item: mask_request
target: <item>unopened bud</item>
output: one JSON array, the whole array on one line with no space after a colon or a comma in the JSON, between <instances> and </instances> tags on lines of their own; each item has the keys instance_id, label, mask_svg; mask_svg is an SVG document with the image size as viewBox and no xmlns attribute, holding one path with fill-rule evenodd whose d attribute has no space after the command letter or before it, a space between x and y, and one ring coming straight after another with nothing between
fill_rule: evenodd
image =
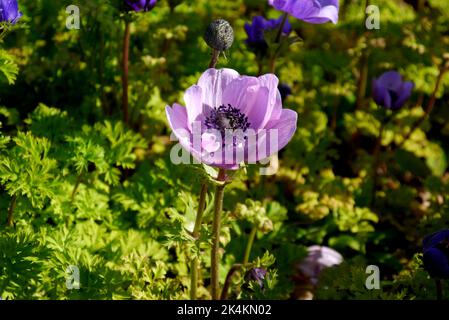
<instances>
[{"instance_id":1,"label":"unopened bud","mask_svg":"<svg viewBox=\"0 0 449 320\"><path fill-rule=\"evenodd\" d=\"M254 268L249 271L246 275L246 277L245 275L246 281L257 281L261 289L264 289L264 285L263 281L267 275L267 270L263 268L259 267L260 268Z\"/></svg>"},{"instance_id":2,"label":"unopened bud","mask_svg":"<svg viewBox=\"0 0 449 320\"><path fill-rule=\"evenodd\" d=\"M204 39L209 46L214 49L218 51L223 51L227 50L232 46L234 39L234 32L232 27L227 21L222 19L219 19L212 22L208 27L204 35Z\"/></svg>"}]
</instances>

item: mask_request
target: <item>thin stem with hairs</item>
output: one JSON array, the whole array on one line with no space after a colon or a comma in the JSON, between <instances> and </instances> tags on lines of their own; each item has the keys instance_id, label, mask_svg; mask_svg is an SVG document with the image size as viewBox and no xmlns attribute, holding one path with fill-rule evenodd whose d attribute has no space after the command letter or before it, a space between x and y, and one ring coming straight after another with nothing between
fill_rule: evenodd
<instances>
[{"instance_id":1,"label":"thin stem with hairs","mask_svg":"<svg viewBox=\"0 0 449 320\"><path fill-rule=\"evenodd\" d=\"M195 241L199 238L203 215L205 207L206 198L207 192L208 187L206 182L203 182L201 188L197 213L196 219L192 235ZM199 264L199 260L197 256L192 260L191 267L191 281L190 296L191 300L196 300L197 296L198 276Z\"/></svg>"},{"instance_id":2,"label":"thin stem with hairs","mask_svg":"<svg viewBox=\"0 0 449 320\"><path fill-rule=\"evenodd\" d=\"M212 231L212 238L211 261L211 296L213 300L218 300L220 296L219 277L219 271L220 263L219 254L220 242L221 220L223 203L225 183L217 185L215 194L214 205L214 211ZM220 169L217 180L224 182L226 175L225 169Z\"/></svg>"},{"instance_id":3,"label":"thin stem with hairs","mask_svg":"<svg viewBox=\"0 0 449 320\"><path fill-rule=\"evenodd\" d=\"M212 56L208 67L211 68L216 68L216 64L217 65L220 52L221 51L219 51L215 49L213 49L212 54Z\"/></svg>"},{"instance_id":4,"label":"thin stem with hairs","mask_svg":"<svg viewBox=\"0 0 449 320\"><path fill-rule=\"evenodd\" d=\"M249 235L247 244L245 250L243 261L243 263L244 265L248 263L249 261L251 251L257 232L257 228L255 227L253 227Z\"/></svg>"},{"instance_id":5,"label":"thin stem with hairs","mask_svg":"<svg viewBox=\"0 0 449 320\"><path fill-rule=\"evenodd\" d=\"M13 215L17 202L17 196L15 193L12 197L9 207L8 211L7 226L12 226L13 224Z\"/></svg>"},{"instance_id":6,"label":"thin stem with hairs","mask_svg":"<svg viewBox=\"0 0 449 320\"><path fill-rule=\"evenodd\" d=\"M122 52L122 94L123 116L123 120L127 125L129 121L129 112L128 89L128 85L129 63L129 57L130 35L130 22L125 20L125 27Z\"/></svg>"}]
</instances>

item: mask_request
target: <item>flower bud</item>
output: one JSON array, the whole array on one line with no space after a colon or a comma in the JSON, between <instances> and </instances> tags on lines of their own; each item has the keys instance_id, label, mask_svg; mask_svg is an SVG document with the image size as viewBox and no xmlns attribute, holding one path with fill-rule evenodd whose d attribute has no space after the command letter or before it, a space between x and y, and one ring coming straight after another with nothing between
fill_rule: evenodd
<instances>
[{"instance_id":1,"label":"flower bud","mask_svg":"<svg viewBox=\"0 0 449 320\"><path fill-rule=\"evenodd\" d=\"M267 270L259 267L260 268L254 268L249 271L246 275L246 281L257 281L261 289L263 289L263 281L267 275Z\"/></svg>"},{"instance_id":2,"label":"flower bud","mask_svg":"<svg viewBox=\"0 0 449 320\"><path fill-rule=\"evenodd\" d=\"M209 46L214 49L218 51L223 51L227 50L232 46L234 39L234 32L232 27L227 21L222 19L219 19L214 21L208 26L204 35L204 39Z\"/></svg>"},{"instance_id":3,"label":"flower bud","mask_svg":"<svg viewBox=\"0 0 449 320\"><path fill-rule=\"evenodd\" d=\"M273 229L273 223L270 219L266 218L261 221L259 226L259 230L264 233L268 233L272 231Z\"/></svg>"}]
</instances>

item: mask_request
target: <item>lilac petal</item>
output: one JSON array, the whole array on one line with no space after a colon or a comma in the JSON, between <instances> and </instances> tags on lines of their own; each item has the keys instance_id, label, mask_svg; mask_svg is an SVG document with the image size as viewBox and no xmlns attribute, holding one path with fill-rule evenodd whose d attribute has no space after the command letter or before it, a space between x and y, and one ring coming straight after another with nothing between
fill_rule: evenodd
<instances>
[{"instance_id":1,"label":"lilac petal","mask_svg":"<svg viewBox=\"0 0 449 320\"><path fill-rule=\"evenodd\" d=\"M328 6L321 8L318 13L314 16L308 17L309 18L304 18L304 21L311 23L318 24L326 23L326 22L330 21L335 24L337 24L339 19L338 14L338 8L337 8L333 6Z\"/></svg>"},{"instance_id":2,"label":"lilac petal","mask_svg":"<svg viewBox=\"0 0 449 320\"><path fill-rule=\"evenodd\" d=\"M414 83L409 81L407 81L403 83L401 88L399 91L399 95L397 100L395 103L394 108L398 109L401 108L410 97L413 89L414 87Z\"/></svg>"},{"instance_id":3,"label":"lilac petal","mask_svg":"<svg viewBox=\"0 0 449 320\"><path fill-rule=\"evenodd\" d=\"M331 248L323 246L312 246L308 248L309 256L311 257L324 267L329 267L340 264L343 260L343 259L340 253Z\"/></svg>"},{"instance_id":4,"label":"lilac petal","mask_svg":"<svg viewBox=\"0 0 449 320\"><path fill-rule=\"evenodd\" d=\"M296 112L292 110L288 109L283 109L280 118L277 120L273 120L268 123L267 126L270 130L278 130L278 143L277 150L270 150L270 155L275 153L284 148L292 138L296 130L297 126L297 120L298 116Z\"/></svg>"},{"instance_id":5,"label":"lilac petal","mask_svg":"<svg viewBox=\"0 0 449 320\"><path fill-rule=\"evenodd\" d=\"M199 116L203 114L204 110L203 111L202 95L202 91L201 86L195 85L189 88L188 88L184 95L184 98L186 105L188 120L188 126L191 131L192 129L192 125L194 121L199 121Z\"/></svg>"},{"instance_id":6,"label":"lilac petal","mask_svg":"<svg viewBox=\"0 0 449 320\"><path fill-rule=\"evenodd\" d=\"M324 23L330 21L334 23L338 23L338 15L339 5L338 0L268 0L268 3L278 10L286 12L290 14L296 18L310 23Z\"/></svg>"},{"instance_id":7,"label":"lilac petal","mask_svg":"<svg viewBox=\"0 0 449 320\"><path fill-rule=\"evenodd\" d=\"M195 149L196 146L193 143L193 138L192 133L189 129L187 125L187 115L186 108L180 105L175 103L172 107L166 106L166 114L169 124L178 140L181 146L195 158L198 162L202 162L206 163L202 158L202 150L199 150ZM198 146L201 149L201 145Z\"/></svg>"},{"instance_id":8,"label":"lilac petal","mask_svg":"<svg viewBox=\"0 0 449 320\"><path fill-rule=\"evenodd\" d=\"M330 248L323 246L312 246L308 248L308 256L298 265L299 269L315 283L318 282L319 275L323 269L334 266L339 264L343 261L343 257L336 251Z\"/></svg>"},{"instance_id":9,"label":"lilac petal","mask_svg":"<svg viewBox=\"0 0 449 320\"><path fill-rule=\"evenodd\" d=\"M255 78L251 79L257 83L250 82L254 86L250 87L253 96L255 95L257 99L252 99L250 103L246 103L242 110L248 117L250 123L250 127L254 129L263 129L270 119L278 119L280 116L282 108L282 100L278 88L279 80L274 74L268 74ZM232 94L232 91L231 91L226 94Z\"/></svg>"},{"instance_id":10,"label":"lilac petal","mask_svg":"<svg viewBox=\"0 0 449 320\"><path fill-rule=\"evenodd\" d=\"M253 105L256 98L256 94L258 89L258 81L256 77L243 76L233 80L225 89L223 93L223 104L226 105L230 104L232 106L242 111L243 113L247 114L246 111Z\"/></svg>"},{"instance_id":11,"label":"lilac petal","mask_svg":"<svg viewBox=\"0 0 449 320\"><path fill-rule=\"evenodd\" d=\"M278 88L279 84L279 80L276 75L272 74L265 74L258 78L261 87L267 87L269 91L269 97L268 104L266 112L264 119L260 125L260 127L265 127L269 119L270 120L277 119L281 116L282 106L282 98Z\"/></svg>"},{"instance_id":12,"label":"lilac petal","mask_svg":"<svg viewBox=\"0 0 449 320\"><path fill-rule=\"evenodd\" d=\"M257 145L252 147L253 148L248 147L247 156L248 160L252 163L265 159L274 154L286 146L293 136L297 127L297 114L295 111L283 108L280 119L270 121L265 129L258 132L256 137L257 141ZM271 140L276 137L278 139Z\"/></svg>"},{"instance_id":13,"label":"lilac petal","mask_svg":"<svg viewBox=\"0 0 449 320\"><path fill-rule=\"evenodd\" d=\"M166 114L169 124L173 131L173 132L178 139L180 143L188 152L192 153L191 142L191 133L187 125L187 115L186 108L178 104L174 104L173 107L166 106Z\"/></svg>"},{"instance_id":14,"label":"lilac petal","mask_svg":"<svg viewBox=\"0 0 449 320\"><path fill-rule=\"evenodd\" d=\"M174 107L166 106L166 112L167 118L169 122L170 127L175 131L179 129L183 129L187 130L188 129L187 120L187 113L186 108L180 105L175 103L173 106Z\"/></svg>"},{"instance_id":15,"label":"lilac petal","mask_svg":"<svg viewBox=\"0 0 449 320\"><path fill-rule=\"evenodd\" d=\"M244 112L247 116L250 124L250 128L257 130L263 128L263 124L267 114L268 108L268 103L270 95L268 88L257 85L251 89L253 98L251 103L247 104Z\"/></svg>"},{"instance_id":16,"label":"lilac petal","mask_svg":"<svg viewBox=\"0 0 449 320\"><path fill-rule=\"evenodd\" d=\"M234 79L239 77L239 73L234 70L230 69L214 69L212 68L205 71L199 79L198 84L202 89L202 99L203 103L213 108L219 107L223 102L223 93L228 84Z\"/></svg>"}]
</instances>

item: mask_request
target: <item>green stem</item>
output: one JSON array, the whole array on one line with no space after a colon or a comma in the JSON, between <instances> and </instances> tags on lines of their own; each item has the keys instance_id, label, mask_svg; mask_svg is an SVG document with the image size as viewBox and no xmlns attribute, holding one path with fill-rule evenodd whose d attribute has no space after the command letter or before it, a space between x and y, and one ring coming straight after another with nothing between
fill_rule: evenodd
<instances>
[{"instance_id":1,"label":"green stem","mask_svg":"<svg viewBox=\"0 0 449 320\"><path fill-rule=\"evenodd\" d=\"M73 200L76 194L82 180L83 174L83 172L81 172L78 176L74 187L71 194L71 200Z\"/></svg>"},{"instance_id":2,"label":"green stem","mask_svg":"<svg viewBox=\"0 0 449 320\"><path fill-rule=\"evenodd\" d=\"M281 38L283 29L288 18L288 13L284 13L281 24L280 25L274 42L278 44L277 48L271 57L269 63L269 71L274 74L276 69L276 61L278 54L278 52L281 46Z\"/></svg>"},{"instance_id":3,"label":"green stem","mask_svg":"<svg viewBox=\"0 0 449 320\"><path fill-rule=\"evenodd\" d=\"M378 138L377 139L375 149L373 155L374 159L372 171L373 182L372 193L371 204L374 205L375 201L375 195L378 182L378 168L380 160L380 150L381 152L383 134L387 125L388 125L392 118L393 118L394 114L389 114L391 115L384 116L380 125Z\"/></svg>"},{"instance_id":4,"label":"green stem","mask_svg":"<svg viewBox=\"0 0 449 320\"><path fill-rule=\"evenodd\" d=\"M364 101L367 89L368 75L368 57L366 52L362 53L360 72L358 84L357 98L356 103L356 109L358 110L362 108Z\"/></svg>"},{"instance_id":5,"label":"green stem","mask_svg":"<svg viewBox=\"0 0 449 320\"><path fill-rule=\"evenodd\" d=\"M198 278L199 264L199 260L196 256L192 261L191 266L191 279L190 298L192 300L196 300L197 298L197 292Z\"/></svg>"},{"instance_id":6,"label":"green stem","mask_svg":"<svg viewBox=\"0 0 449 320\"><path fill-rule=\"evenodd\" d=\"M192 236L197 240L199 236L203 215L204 211L207 192L208 187L206 182L203 182L201 188L197 213L196 219ZM196 300L197 296L198 276L199 260L196 256L191 263L191 283L190 296L191 300Z\"/></svg>"},{"instance_id":7,"label":"green stem","mask_svg":"<svg viewBox=\"0 0 449 320\"><path fill-rule=\"evenodd\" d=\"M122 96L123 112L124 122L128 125L129 117L129 112L128 89L128 85L129 63L129 57L130 35L130 22L125 20L125 27L123 43L122 64L122 92L123 90Z\"/></svg>"},{"instance_id":8,"label":"green stem","mask_svg":"<svg viewBox=\"0 0 449 320\"><path fill-rule=\"evenodd\" d=\"M276 43L278 43L281 37L283 29L288 18L288 13L284 13L282 20L282 21L278 30L275 40Z\"/></svg>"},{"instance_id":9,"label":"green stem","mask_svg":"<svg viewBox=\"0 0 449 320\"><path fill-rule=\"evenodd\" d=\"M7 226L12 226L13 224L13 216L14 210L16 206L17 202L17 196L15 193L12 197L8 211Z\"/></svg>"},{"instance_id":10,"label":"green stem","mask_svg":"<svg viewBox=\"0 0 449 320\"><path fill-rule=\"evenodd\" d=\"M228 294L231 283L232 278L236 272L240 270L245 265L239 264L234 264L229 271L226 277L226 278L221 295L220 300L225 300L228 298Z\"/></svg>"},{"instance_id":11,"label":"green stem","mask_svg":"<svg viewBox=\"0 0 449 320\"><path fill-rule=\"evenodd\" d=\"M257 228L255 227L253 227L249 235L248 241L246 246L243 260L243 264L246 265L249 261L251 251L257 232Z\"/></svg>"},{"instance_id":12,"label":"green stem","mask_svg":"<svg viewBox=\"0 0 449 320\"><path fill-rule=\"evenodd\" d=\"M212 231L212 239L211 262L211 295L213 300L218 300L220 296L219 279L219 271L220 263L219 258L220 238L221 220L223 204L224 192L225 184L216 186L214 209L214 213ZM218 176L218 181L224 181L226 173L224 169L220 169Z\"/></svg>"}]
</instances>

